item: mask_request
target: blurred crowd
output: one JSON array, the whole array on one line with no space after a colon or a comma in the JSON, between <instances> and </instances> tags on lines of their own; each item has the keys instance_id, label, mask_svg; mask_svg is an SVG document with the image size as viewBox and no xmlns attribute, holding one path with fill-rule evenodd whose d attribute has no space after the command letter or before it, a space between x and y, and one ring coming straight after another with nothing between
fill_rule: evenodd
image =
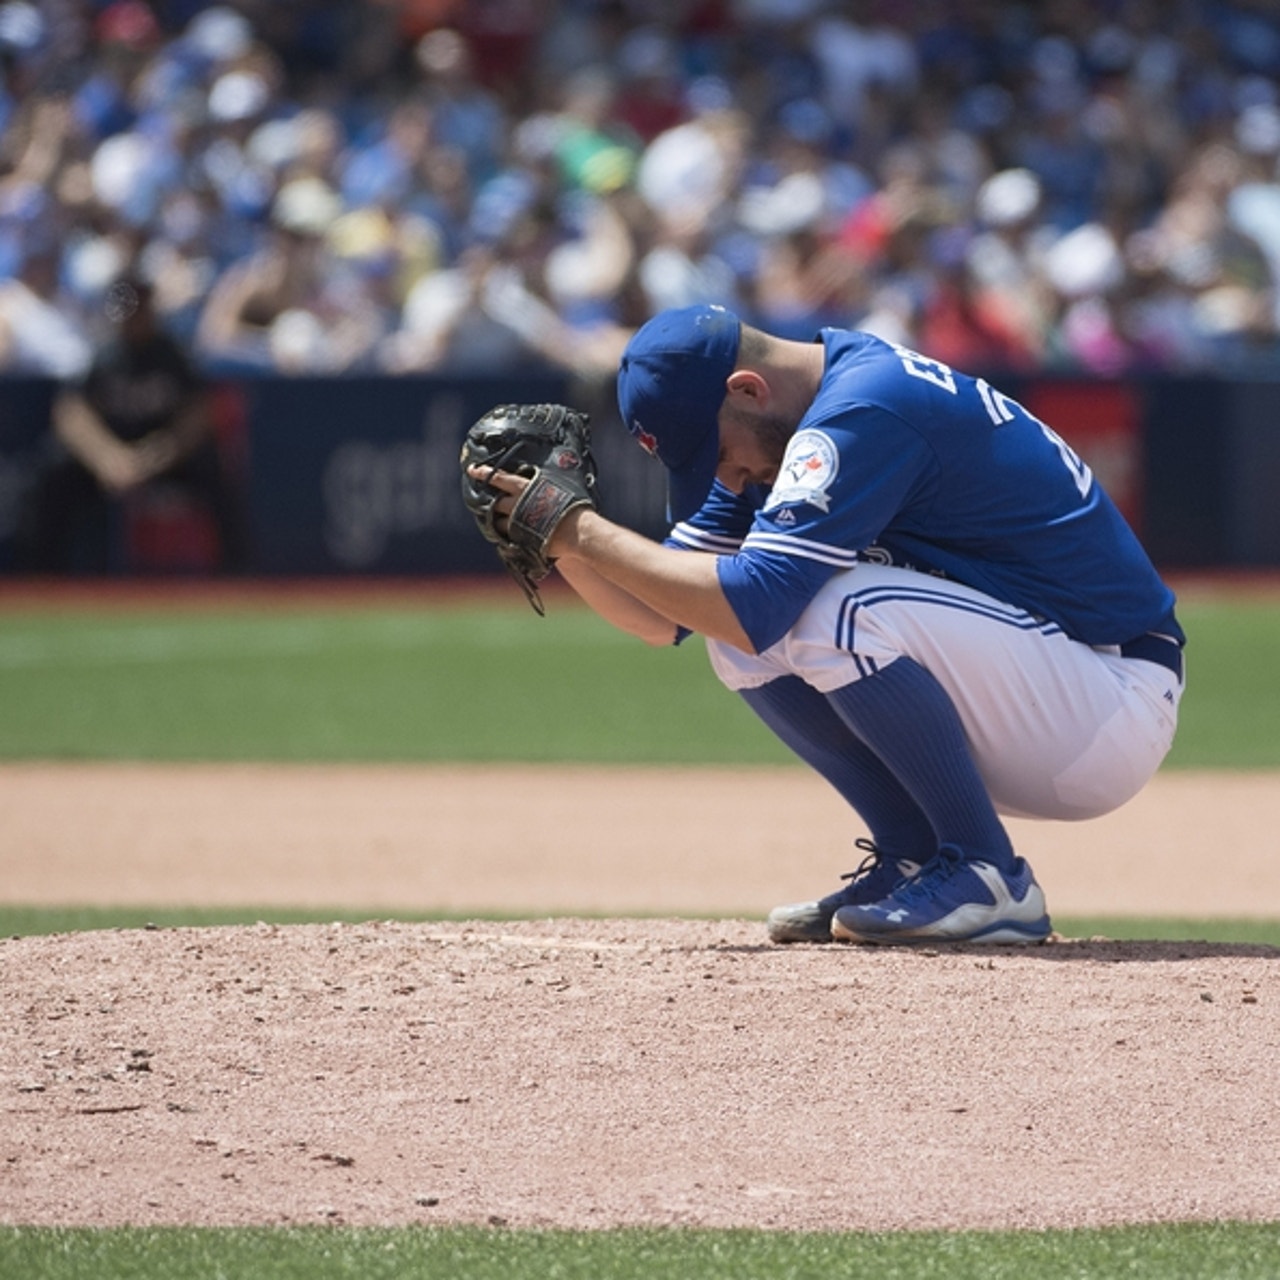
<instances>
[{"instance_id":1,"label":"blurred crowd","mask_svg":"<svg viewBox=\"0 0 1280 1280\"><path fill-rule=\"evenodd\" d=\"M209 5L190 0L8 0L0 12L0 369L78 377L112 311L114 283L124 274L148 280L161 318L209 371L461 373L553 363L583 376L609 375L628 333L661 307L718 300L774 333L806 337L823 324L857 325L973 370L1280 371L1280 20L1272 3L1250 0L897 0L253 0Z\"/></svg>"}]
</instances>

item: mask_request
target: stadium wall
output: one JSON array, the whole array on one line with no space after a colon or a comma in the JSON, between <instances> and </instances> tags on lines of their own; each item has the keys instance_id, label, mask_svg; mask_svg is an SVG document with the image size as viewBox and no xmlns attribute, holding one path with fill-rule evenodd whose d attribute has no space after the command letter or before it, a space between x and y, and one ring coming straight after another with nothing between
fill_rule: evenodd
<instances>
[{"instance_id":1,"label":"stadium wall","mask_svg":"<svg viewBox=\"0 0 1280 1280\"><path fill-rule=\"evenodd\" d=\"M216 384L219 434L229 466L247 501L254 550L252 568L263 575L397 575L497 573L496 559L472 526L458 496L457 453L467 426L493 404L519 400L564 400L591 411L602 477L604 510L618 521L657 537L665 530L663 472L620 430L611 385L581 386L554 372L523 378L348 377L226 379ZM991 380L1055 428L1091 465L1120 505L1162 569L1280 567L1280 383L1149 377L1111 382L1044 376ZM56 386L46 379L4 379L0 403L0 574L21 571L16 542L21 511L50 440L49 409ZM170 505L166 514L133 512L120 562L124 571L200 570L208 558L208 542L190 527L202 514Z\"/></svg>"}]
</instances>

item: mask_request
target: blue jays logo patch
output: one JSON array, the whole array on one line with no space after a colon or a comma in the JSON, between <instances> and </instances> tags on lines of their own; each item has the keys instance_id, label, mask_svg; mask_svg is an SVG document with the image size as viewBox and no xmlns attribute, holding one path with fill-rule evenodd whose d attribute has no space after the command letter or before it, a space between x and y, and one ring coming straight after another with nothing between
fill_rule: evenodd
<instances>
[{"instance_id":1,"label":"blue jays logo patch","mask_svg":"<svg viewBox=\"0 0 1280 1280\"><path fill-rule=\"evenodd\" d=\"M814 430L805 430L796 434L789 443L776 481L764 507L765 512L784 505L803 502L827 512L829 508L828 491L838 472L838 455L834 443L824 433Z\"/></svg>"}]
</instances>

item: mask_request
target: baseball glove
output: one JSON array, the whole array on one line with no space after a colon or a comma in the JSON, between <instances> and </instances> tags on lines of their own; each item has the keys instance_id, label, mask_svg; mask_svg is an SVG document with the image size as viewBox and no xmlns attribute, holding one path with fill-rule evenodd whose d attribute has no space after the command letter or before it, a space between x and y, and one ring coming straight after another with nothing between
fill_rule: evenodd
<instances>
[{"instance_id":1,"label":"baseball glove","mask_svg":"<svg viewBox=\"0 0 1280 1280\"><path fill-rule=\"evenodd\" d=\"M597 467L590 451L589 416L561 404L497 405L471 426L461 448L462 497L484 537L493 544L500 559L524 591L534 609L541 615L545 612L537 586L549 573L554 562L547 554L546 547L565 515L579 506L597 507ZM467 472L470 466L484 466L520 475L531 481L518 498L505 527L498 529L496 506L504 491L473 479Z\"/></svg>"}]
</instances>

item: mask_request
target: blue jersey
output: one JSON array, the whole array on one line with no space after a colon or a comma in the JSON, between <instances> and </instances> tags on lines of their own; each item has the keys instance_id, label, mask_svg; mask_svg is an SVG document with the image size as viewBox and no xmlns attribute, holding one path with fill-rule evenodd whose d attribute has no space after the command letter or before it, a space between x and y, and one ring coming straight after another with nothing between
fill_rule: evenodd
<instances>
[{"instance_id":1,"label":"blue jersey","mask_svg":"<svg viewBox=\"0 0 1280 1280\"><path fill-rule=\"evenodd\" d=\"M1071 637L1091 645L1120 644L1153 629L1183 641L1172 615L1174 599L1126 522L1085 464L1051 428L981 379L970 378L937 361L862 332L824 329L826 364L820 389L791 439L774 485L736 495L717 483L699 513L671 531L670 544L719 553L718 580L758 653L782 638L829 576L870 557L946 576L1056 623Z\"/></svg>"}]
</instances>

